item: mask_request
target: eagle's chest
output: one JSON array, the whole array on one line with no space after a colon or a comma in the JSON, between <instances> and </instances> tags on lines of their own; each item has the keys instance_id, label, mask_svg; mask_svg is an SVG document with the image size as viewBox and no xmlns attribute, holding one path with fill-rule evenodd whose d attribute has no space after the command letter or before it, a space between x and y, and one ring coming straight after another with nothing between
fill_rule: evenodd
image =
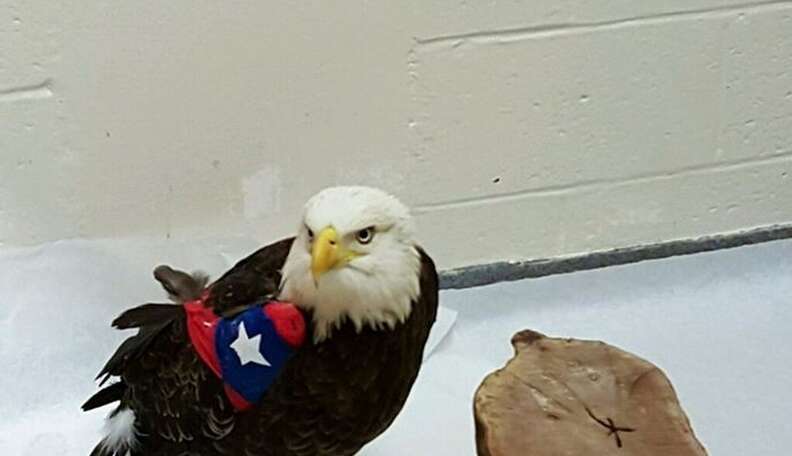
<instances>
[{"instance_id":1,"label":"eagle's chest","mask_svg":"<svg viewBox=\"0 0 792 456\"><path fill-rule=\"evenodd\" d=\"M387 416L391 413L390 407L403 401L420 367L422 341L410 337L409 327L399 324L394 330L377 330L365 329L359 333L350 327L343 327L328 340L315 346L305 361L314 366L317 373L332 385L327 393L327 398L336 408L354 415L376 421L384 411Z\"/></svg>"}]
</instances>

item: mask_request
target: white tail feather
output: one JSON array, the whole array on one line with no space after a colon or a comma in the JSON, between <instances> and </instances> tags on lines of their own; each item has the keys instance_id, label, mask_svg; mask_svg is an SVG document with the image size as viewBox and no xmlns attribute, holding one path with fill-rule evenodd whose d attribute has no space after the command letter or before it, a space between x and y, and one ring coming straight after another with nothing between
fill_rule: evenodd
<instances>
[{"instance_id":1,"label":"white tail feather","mask_svg":"<svg viewBox=\"0 0 792 456\"><path fill-rule=\"evenodd\" d=\"M107 450L113 452L117 452L134 447L136 441L135 418L135 412L129 409L123 409L114 414L107 419L105 425L106 436L102 442L102 446Z\"/></svg>"}]
</instances>

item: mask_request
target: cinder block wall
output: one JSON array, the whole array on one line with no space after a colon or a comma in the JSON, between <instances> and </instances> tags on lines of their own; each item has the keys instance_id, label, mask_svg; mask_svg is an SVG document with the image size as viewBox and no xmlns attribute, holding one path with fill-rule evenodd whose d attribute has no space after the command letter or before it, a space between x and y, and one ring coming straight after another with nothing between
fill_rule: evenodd
<instances>
[{"instance_id":1,"label":"cinder block wall","mask_svg":"<svg viewBox=\"0 0 792 456\"><path fill-rule=\"evenodd\" d=\"M792 1L683 0L367 1L328 2L98 1L29 2L0 0L0 244L15 245L78 237L148 236L167 237L250 235L266 241L293 231L302 202L318 188L335 183L363 183L386 187L415 207L423 240L444 268L505 259L549 257L726 232L792 221Z\"/></svg>"}]
</instances>

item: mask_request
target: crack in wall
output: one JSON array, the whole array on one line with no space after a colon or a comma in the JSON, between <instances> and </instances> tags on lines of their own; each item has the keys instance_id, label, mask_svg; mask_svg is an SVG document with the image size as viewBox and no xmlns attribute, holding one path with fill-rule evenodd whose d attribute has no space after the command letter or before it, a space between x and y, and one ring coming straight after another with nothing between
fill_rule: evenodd
<instances>
[{"instance_id":1,"label":"crack in wall","mask_svg":"<svg viewBox=\"0 0 792 456\"><path fill-rule=\"evenodd\" d=\"M37 100L51 98L54 94L51 87L52 83L52 79L48 79L38 84L21 86L4 89L0 89L0 103L7 103L26 100Z\"/></svg>"}]
</instances>

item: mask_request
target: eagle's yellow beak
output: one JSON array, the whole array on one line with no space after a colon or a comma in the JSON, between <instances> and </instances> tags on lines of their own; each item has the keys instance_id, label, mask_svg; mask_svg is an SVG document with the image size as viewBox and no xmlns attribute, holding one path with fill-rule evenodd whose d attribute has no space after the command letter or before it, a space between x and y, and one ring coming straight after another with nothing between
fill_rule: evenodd
<instances>
[{"instance_id":1,"label":"eagle's yellow beak","mask_svg":"<svg viewBox=\"0 0 792 456\"><path fill-rule=\"evenodd\" d=\"M327 227L320 232L314 240L312 247L312 261L311 268L314 281L317 281L321 275L329 270L339 266L343 266L359 255L355 252L351 251L344 248L340 245L337 232L333 227Z\"/></svg>"}]
</instances>

